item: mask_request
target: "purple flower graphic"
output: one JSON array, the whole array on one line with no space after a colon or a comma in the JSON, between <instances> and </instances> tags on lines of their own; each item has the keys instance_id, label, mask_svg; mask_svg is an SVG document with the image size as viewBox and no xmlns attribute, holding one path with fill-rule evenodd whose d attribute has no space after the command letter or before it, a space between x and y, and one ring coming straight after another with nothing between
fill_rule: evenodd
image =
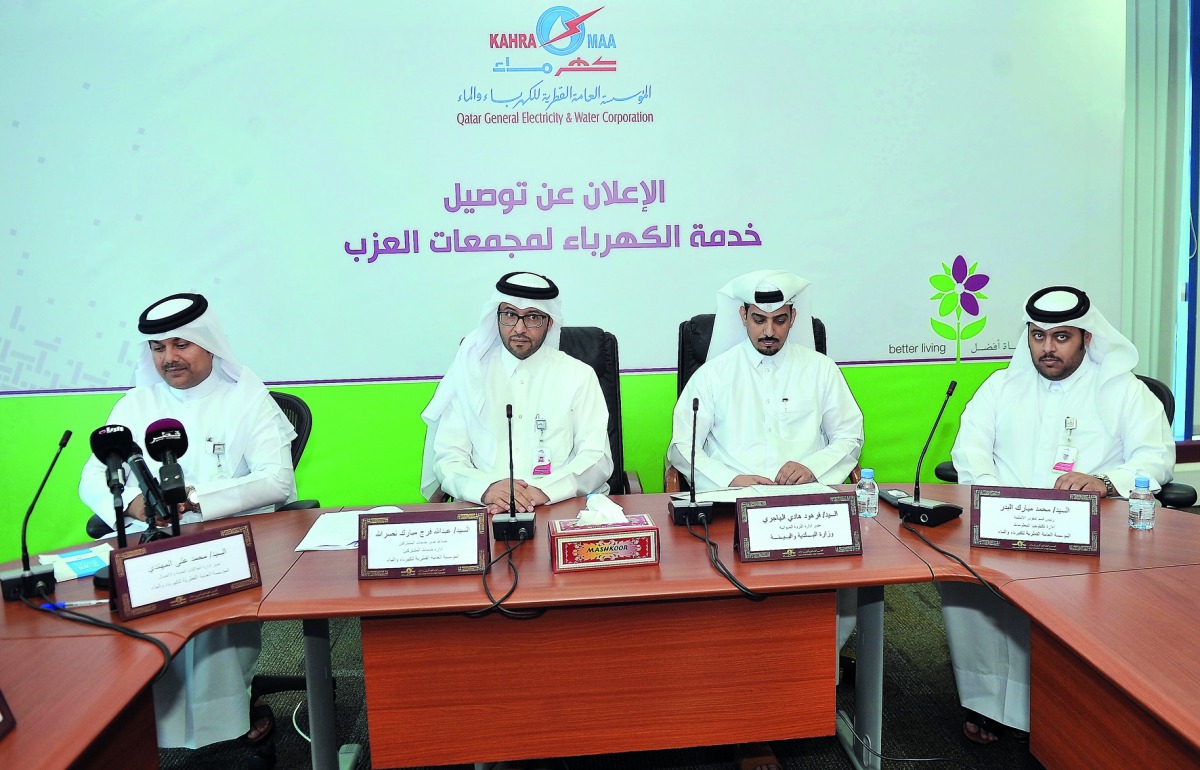
<instances>
[{"instance_id":1,"label":"purple flower graphic","mask_svg":"<svg viewBox=\"0 0 1200 770\"><path fill-rule=\"evenodd\" d=\"M990 276L977 271L978 262L969 266L964 256L958 254L951 265L942 264L942 272L929 277L930 284L937 291L930 299L938 302L938 315L944 317L954 314L955 326L930 318L931 326L939 336L956 342L956 360L961 362L961 341L975 336L981 332L986 323L986 318L980 318L962 327L962 317L964 312L969 316L978 317L980 313L980 300L986 300L987 296L980 291L989 283Z\"/></svg>"}]
</instances>

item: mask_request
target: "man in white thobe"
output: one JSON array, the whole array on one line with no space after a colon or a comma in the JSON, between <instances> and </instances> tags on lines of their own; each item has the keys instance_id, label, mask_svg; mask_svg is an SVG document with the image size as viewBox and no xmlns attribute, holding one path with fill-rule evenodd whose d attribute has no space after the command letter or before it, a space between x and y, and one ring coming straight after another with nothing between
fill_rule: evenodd
<instances>
[{"instance_id":1,"label":"man in white thobe","mask_svg":"<svg viewBox=\"0 0 1200 770\"><path fill-rule=\"evenodd\" d=\"M439 487L453 498L485 504L492 513L509 510L510 497L507 405L511 405L513 499L517 512L531 512L537 506L595 492L606 493L613 466L607 431L609 413L593 368L558 350L563 319L558 287L547 277L524 271L502 276L475 329L461 343L452 364L422 416L427 424L421 491L429 498Z\"/></svg>"},{"instance_id":2,"label":"man in white thobe","mask_svg":"<svg viewBox=\"0 0 1200 770\"><path fill-rule=\"evenodd\" d=\"M297 499L289 444L296 433L259 378L236 359L219 322L202 294L175 294L151 305L138 319L142 345L133 388L121 398L110 413L109 424L127 426L135 436L142 436L150 424L165 417L180 421L186 432L189 448L178 458L187 488L187 502L180 505L183 523L272 510L279 504ZM216 627L195 637L173 659L166 675L153 686L159 746L193 748L241 736L250 730L249 681L260 650L260 625L253 622ZM82 501L110 525L115 526L114 498L106 483L106 466L93 456L83 468L79 490ZM147 528L145 502L136 484L129 483L122 494L128 533ZM274 727L263 717L256 721L254 739ZM152 457L145 459L155 477L160 466Z\"/></svg>"},{"instance_id":3,"label":"man in white thobe","mask_svg":"<svg viewBox=\"0 0 1200 770\"><path fill-rule=\"evenodd\" d=\"M719 290L712 338L705 362L686 383L674 409L669 461L686 479L691 471L693 403L696 399L695 487L698 492L757 484L790 485L818 482L826 484L842 483L855 467L864 441L863 416L835 362L814 349L808 281L786 271L765 270L748 273L734 279ZM838 590L837 650L841 649L856 625L856 590ZM763 760L760 764L777 764L764 745L738 750Z\"/></svg>"},{"instance_id":4,"label":"man in white thobe","mask_svg":"<svg viewBox=\"0 0 1200 770\"><path fill-rule=\"evenodd\" d=\"M1026 303L1023 332L1009 367L990 376L965 408L951 455L961 484L1097 491L1102 496L1128 496L1136 475L1147 475L1154 490L1172 478L1176 448L1161 402L1131 373L1139 358L1135 347L1103 318L1082 290L1057 285L1035 292ZM949 582L938 584L960 702L967 711L963 735L978 744L999 740L1002 725L1024 734L1029 729L1029 618L978 584Z\"/></svg>"}]
</instances>

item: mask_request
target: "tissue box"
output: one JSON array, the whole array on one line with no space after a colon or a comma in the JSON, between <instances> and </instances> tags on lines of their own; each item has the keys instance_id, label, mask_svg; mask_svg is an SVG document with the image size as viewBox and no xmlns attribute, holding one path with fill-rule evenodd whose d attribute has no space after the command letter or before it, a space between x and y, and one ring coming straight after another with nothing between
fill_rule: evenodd
<instances>
[{"instance_id":1,"label":"tissue box","mask_svg":"<svg viewBox=\"0 0 1200 770\"><path fill-rule=\"evenodd\" d=\"M587 569L648 564L657 564L659 557L659 532L651 517L644 515L630 515L627 522L581 525L575 519L551 520L548 524L551 546L552 569L555 573Z\"/></svg>"}]
</instances>

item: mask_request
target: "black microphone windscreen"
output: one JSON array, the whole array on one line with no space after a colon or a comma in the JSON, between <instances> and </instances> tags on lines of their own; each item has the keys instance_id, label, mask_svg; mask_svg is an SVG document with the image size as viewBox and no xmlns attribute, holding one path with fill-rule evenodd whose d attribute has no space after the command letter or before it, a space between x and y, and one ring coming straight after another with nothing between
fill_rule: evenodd
<instances>
[{"instance_id":1,"label":"black microphone windscreen","mask_svg":"<svg viewBox=\"0 0 1200 770\"><path fill-rule=\"evenodd\" d=\"M90 438L90 442L93 453L100 461L106 463L111 455L115 452L122 460L128 457L134 446L132 434L128 427L120 425L106 425L93 432Z\"/></svg>"},{"instance_id":2,"label":"black microphone windscreen","mask_svg":"<svg viewBox=\"0 0 1200 770\"><path fill-rule=\"evenodd\" d=\"M957 381L951 380L947 392L947 397L951 396L954 392L957 386Z\"/></svg>"},{"instance_id":3,"label":"black microphone windscreen","mask_svg":"<svg viewBox=\"0 0 1200 770\"><path fill-rule=\"evenodd\" d=\"M698 405L699 401L698 398L693 398L692 405L693 412L699 411L698 410Z\"/></svg>"},{"instance_id":4,"label":"black microphone windscreen","mask_svg":"<svg viewBox=\"0 0 1200 770\"><path fill-rule=\"evenodd\" d=\"M59 443L60 448L65 448L73 434L71 430L67 429L64 433L62 438Z\"/></svg>"},{"instance_id":5,"label":"black microphone windscreen","mask_svg":"<svg viewBox=\"0 0 1200 770\"><path fill-rule=\"evenodd\" d=\"M511 420L512 416L512 404L506 404L506 418Z\"/></svg>"},{"instance_id":6,"label":"black microphone windscreen","mask_svg":"<svg viewBox=\"0 0 1200 770\"><path fill-rule=\"evenodd\" d=\"M147 428L145 436L146 448L151 457L158 462L165 462L168 453L177 458L185 454L189 445L186 432L181 422L171 418L163 418L154 422Z\"/></svg>"}]
</instances>

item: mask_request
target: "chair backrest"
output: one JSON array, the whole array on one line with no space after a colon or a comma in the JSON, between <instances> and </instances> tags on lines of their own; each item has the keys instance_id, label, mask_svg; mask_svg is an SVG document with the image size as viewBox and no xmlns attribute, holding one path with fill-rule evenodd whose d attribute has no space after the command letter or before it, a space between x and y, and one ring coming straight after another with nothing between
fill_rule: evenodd
<instances>
[{"instance_id":1,"label":"chair backrest","mask_svg":"<svg viewBox=\"0 0 1200 770\"><path fill-rule=\"evenodd\" d=\"M1162 404L1167 418L1168 423L1173 422L1175 403L1174 397L1172 392L1166 384L1154 378L1141 375L1135 375L1139 380L1143 382Z\"/></svg>"},{"instance_id":2,"label":"chair backrest","mask_svg":"<svg viewBox=\"0 0 1200 770\"><path fill-rule=\"evenodd\" d=\"M713 331L715 314L709 313L694 316L679 325L677 372L677 397L681 392L693 373L706 361ZM822 354L826 354L826 330L822 321L814 316L812 320L815 349Z\"/></svg>"},{"instance_id":3,"label":"chair backrest","mask_svg":"<svg viewBox=\"0 0 1200 770\"><path fill-rule=\"evenodd\" d=\"M613 459L614 469L609 484L611 494L627 494L624 470L619 371L618 343L614 335L597 327L579 327L563 326L561 330L560 347L561 351L589 365L595 371L609 411L608 435Z\"/></svg>"},{"instance_id":4,"label":"chair backrest","mask_svg":"<svg viewBox=\"0 0 1200 770\"><path fill-rule=\"evenodd\" d=\"M305 402L297 396L290 394L273 391L269 391L271 396L283 412L297 433L291 444L291 451L293 467L297 467L311 433L312 425L312 416L311 411Z\"/></svg>"}]
</instances>

